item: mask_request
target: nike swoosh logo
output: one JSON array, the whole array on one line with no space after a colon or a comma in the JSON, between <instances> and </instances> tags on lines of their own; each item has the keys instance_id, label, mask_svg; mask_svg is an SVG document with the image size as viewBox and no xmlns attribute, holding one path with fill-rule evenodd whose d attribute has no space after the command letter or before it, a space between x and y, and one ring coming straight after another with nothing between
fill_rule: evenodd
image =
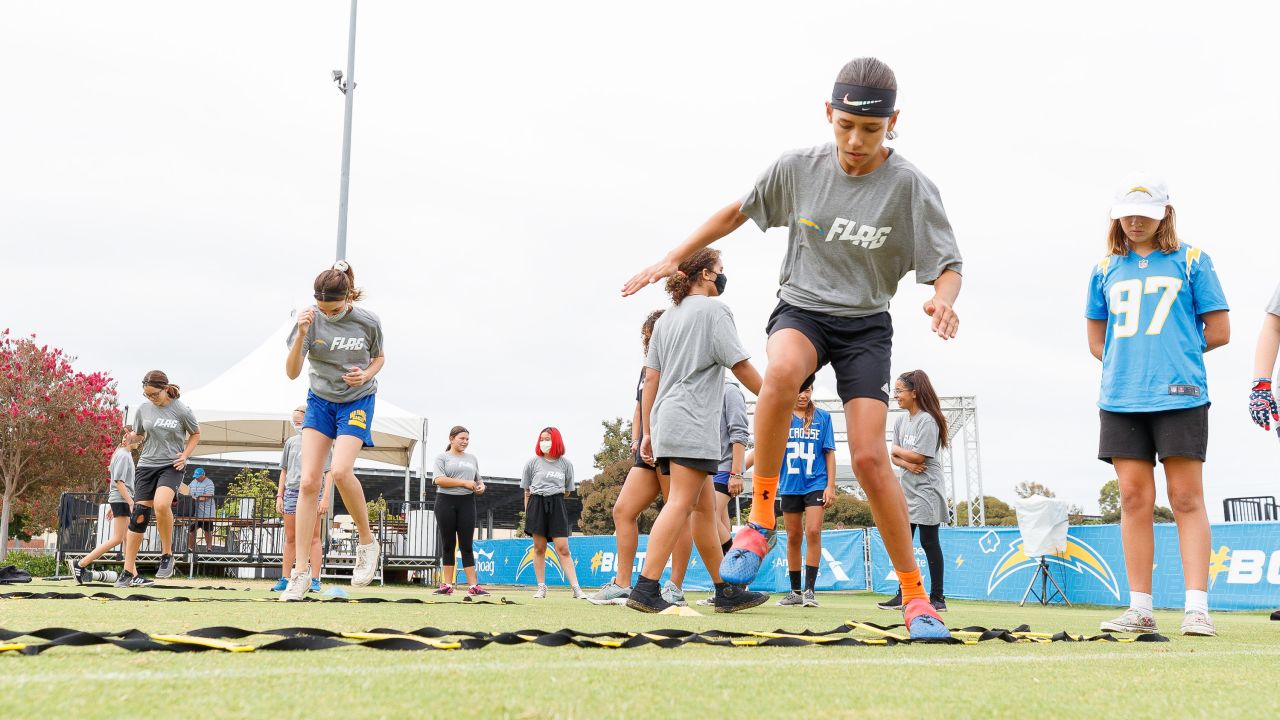
<instances>
[{"instance_id":1,"label":"nike swoosh logo","mask_svg":"<svg viewBox=\"0 0 1280 720\"><path fill-rule=\"evenodd\" d=\"M842 101L844 104L852 106L863 106L875 104L882 102L881 100L853 101L849 100L847 94L845 94Z\"/></svg>"}]
</instances>

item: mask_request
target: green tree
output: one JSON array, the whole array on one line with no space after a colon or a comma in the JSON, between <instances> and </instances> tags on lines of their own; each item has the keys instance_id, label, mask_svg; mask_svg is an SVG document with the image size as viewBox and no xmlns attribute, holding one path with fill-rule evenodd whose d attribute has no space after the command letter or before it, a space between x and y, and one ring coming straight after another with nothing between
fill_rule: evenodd
<instances>
[{"instance_id":1,"label":"green tree","mask_svg":"<svg viewBox=\"0 0 1280 720\"><path fill-rule=\"evenodd\" d=\"M594 456L595 468L599 471L594 477L581 483L578 494L582 502L582 512L578 522L579 530L585 534L611 534L615 532L612 513L623 484L633 464L633 454L631 444L631 423L620 418L602 421L604 431L601 448ZM661 507L661 499L653 507L647 508L639 518L640 532L648 532Z\"/></svg>"},{"instance_id":2,"label":"green tree","mask_svg":"<svg viewBox=\"0 0 1280 720\"><path fill-rule=\"evenodd\" d=\"M856 494L840 492L836 497L831 507L825 510L823 520L824 528L833 529L839 529L861 527L870 527L874 525L870 504L864 499L859 498Z\"/></svg>"},{"instance_id":3,"label":"green tree","mask_svg":"<svg viewBox=\"0 0 1280 720\"><path fill-rule=\"evenodd\" d=\"M1024 499L1029 498L1035 495L1039 495L1047 498L1051 498L1055 497L1055 493L1046 486L1038 482L1032 481L1022 481L1015 485L1015 493L1020 498Z\"/></svg>"},{"instance_id":4,"label":"green tree","mask_svg":"<svg viewBox=\"0 0 1280 720\"><path fill-rule=\"evenodd\" d=\"M991 496L984 496L983 501L986 525L991 526L1017 526L1016 516L1012 508L1003 501ZM956 511L957 524L964 525L968 523L968 501L962 501L957 504Z\"/></svg>"},{"instance_id":5,"label":"green tree","mask_svg":"<svg viewBox=\"0 0 1280 720\"><path fill-rule=\"evenodd\" d=\"M255 511L259 517L274 516L277 512L275 499L279 481L272 479L270 470L265 469L255 470L246 468L239 471L226 490L227 498L219 512L219 517L237 517L240 511L240 503L243 498L253 498Z\"/></svg>"},{"instance_id":6,"label":"green tree","mask_svg":"<svg viewBox=\"0 0 1280 720\"><path fill-rule=\"evenodd\" d=\"M1118 479L1113 479L1102 486L1099 496L1099 504L1102 523L1118 523L1122 515L1122 509ZM1175 521L1172 510L1165 506L1156 505L1153 510L1153 522L1158 523L1169 523Z\"/></svg>"}]
</instances>

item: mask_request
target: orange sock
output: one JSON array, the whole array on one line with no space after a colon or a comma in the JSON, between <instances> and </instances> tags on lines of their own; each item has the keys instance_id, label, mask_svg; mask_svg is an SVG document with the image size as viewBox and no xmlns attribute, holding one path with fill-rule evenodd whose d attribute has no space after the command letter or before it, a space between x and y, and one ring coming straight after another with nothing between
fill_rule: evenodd
<instances>
[{"instance_id":1,"label":"orange sock","mask_svg":"<svg viewBox=\"0 0 1280 720\"><path fill-rule=\"evenodd\" d=\"M928 599L928 594L923 587L920 569L918 567L908 572L897 571L897 575L901 586L902 600L904 605L914 599Z\"/></svg>"},{"instance_id":2,"label":"orange sock","mask_svg":"<svg viewBox=\"0 0 1280 720\"><path fill-rule=\"evenodd\" d=\"M775 529L776 524L775 501L779 478L756 475L753 478L753 498L750 512L749 521L769 530Z\"/></svg>"}]
</instances>

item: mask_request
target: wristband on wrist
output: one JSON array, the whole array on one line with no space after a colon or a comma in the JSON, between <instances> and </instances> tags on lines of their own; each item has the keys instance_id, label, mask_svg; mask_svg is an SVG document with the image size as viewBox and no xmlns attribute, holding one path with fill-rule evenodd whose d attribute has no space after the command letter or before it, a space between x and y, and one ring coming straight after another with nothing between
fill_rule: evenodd
<instances>
[{"instance_id":1,"label":"wristband on wrist","mask_svg":"<svg viewBox=\"0 0 1280 720\"><path fill-rule=\"evenodd\" d=\"M1253 379L1253 390L1270 390L1272 385L1270 377L1261 377Z\"/></svg>"}]
</instances>

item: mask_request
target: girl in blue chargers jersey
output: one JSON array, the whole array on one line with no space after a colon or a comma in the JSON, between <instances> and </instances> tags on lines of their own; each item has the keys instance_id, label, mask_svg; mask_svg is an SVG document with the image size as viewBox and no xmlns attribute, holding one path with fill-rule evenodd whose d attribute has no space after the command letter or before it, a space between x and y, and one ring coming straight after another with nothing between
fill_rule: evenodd
<instances>
[{"instance_id":1,"label":"girl in blue chargers jersey","mask_svg":"<svg viewBox=\"0 0 1280 720\"><path fill-rule=\"evenodd\" d=\"M1209 400L1203 354L1229 342L1228 305L1208 254L1179 241L1175 229L1175 214L1163 181L1141 177L1122 186L1112 207L1107 256L1094 268L1089 285L1086 313L1089 349L1102 363L1099 458L1114 465L1121 495L1121 530L1131 605L1119 618L1100 624L1107 631L1156 632L1151 600L1156 460L1163 464L1170 501L1177 525L1186 595L1182 634L1215 636L1215 628L1208 614L1207 585L1210 557L1210 532L1203 496L1202 474L1207 446Z\"/></svg>"},{"instance_id":2,"label":"girl in blue chargers jersey","mask_svg":"<svg viewBox=\"0 0 1280 720\"><path fill-rule=\"evenodd\" d=\"M812 401L814 376L810 375L803 385L794 409L778 492L787 536L787 559L790 591L777 605L816 607L815 589L821 555L821 536L824 511L834 502L836 465L834 433L830 413L816 407ZM801 542L806 543L804 555L804 587L801 593Z\"/></svg>"}]
</instances>

